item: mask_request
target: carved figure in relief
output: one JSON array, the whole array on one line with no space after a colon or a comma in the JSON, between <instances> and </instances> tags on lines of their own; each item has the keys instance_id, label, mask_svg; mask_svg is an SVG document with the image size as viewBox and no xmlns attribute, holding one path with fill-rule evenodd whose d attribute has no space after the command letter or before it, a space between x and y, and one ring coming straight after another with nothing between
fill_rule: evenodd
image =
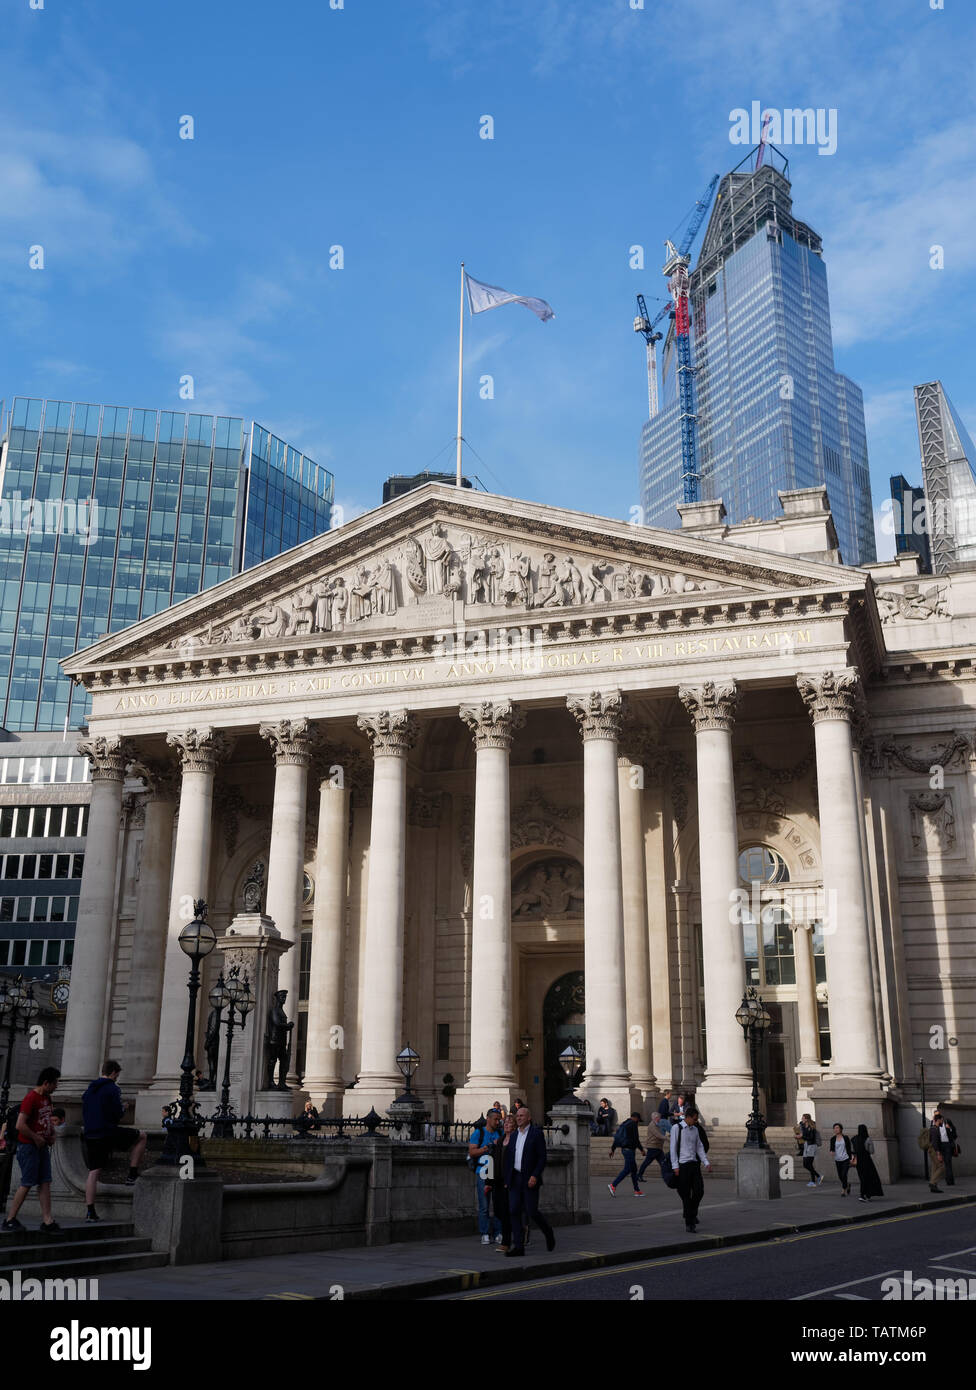
<instances>
[{"instance_id":1,"label":"carved figure in relief","mask_svg":"<svg viewBox=\"0 0 976 1390\"><path fill-rule=\"evenodd\" d=\"M526 914L535 909L541 909L547 880L547 874L544 867L538 867L532 872L524 889L513 896L512 903L512 915Z\"/></svg>"},{"instance_id":2,"label":"carved figure in relief","mask_svg":"<svg viewBox=\"0 0 976 1390\"><path fill-rule=\"evenodd\" d=\"M430 534L424 540L424 553L426 561L426 577L427 591L432 594L444 594L448 579L452 549L442 524L438 522L433 524Z\"/></svg>"},{"instance_id":3,"label":"carved figure in relief","mask_svg":"<svg viewBox=\"0 0 976 1390\"><path fill-rule=\"evenodd\" d=\"M372 590L370 582L369 572L365 565L360 565L356 575L355 582L350 586L349 595L349 621L354 622L370 617L372 613Z\"/></svg>"},{"instance_id":4,"label":"carved figure in relief","mask_svg":"<svg viewBox=\"0 0 976 1390\"><path fill-rule=\"evenodd\" d=\"M315 631L322 632L330 631L332 627L332 588L328 581L320 580L312 587L315 600L313 619L313 627Z\"/></svg>"},{"instance_id":5,"label":"carved figure in relief","mask_svg":"<svg viewBox=\"0 0 976 1390\"><path fill-rule=\"evenodd\" d=\"M486 548L471 550L468 577L468 590L469 602L474 603L487 602L486 596L488 581L488 552Z\"/></svg>"},{"instance_id":6,"label":"carved figure in relief","mask_svg":"<svg viewBox=\"0 0 976 1390\"><path fill-rule=\"evenodd\" d=\"M252 627L258 629L258 635L267 638L276 638L287 634L291 616L281 604L272 602L251 614L250 621Z\"/></svg>"},{"instance_id":7,"label":"carved figure in relief","mask_svg":"<svg viewBox=\"0 0 976 1390\"><path fill-rule=\"evenodd\" d=\"M349 592L346 587L344 578L340 576L335 580L331 595L332 628L337 631L341 631L345 624L349 603Z\"/></svg>"},{"instance_id":8,"label":"carved figure in relief","mask_svg":"<svg viewBox=\"0 0 976 1390\"><path fill-rule=\"evenodd\" d=\"M539 580L537 592L535 596L535 607L551 607L560 605L563 601L562 590L557 579L557 567L554 554L550 552L545 552L539 570Z\"/></svg>"},{"instance_id":9,"label":"carved figure in relief","mask_svg":"<svg viewBox=\"0 0 976 1390\"><path fill-rule=\"evenodd\" d=\"M564 593L567 601L582 605L584 601L584 588L582 574L573 557L568 555L564 560L562 570L559 576L559 582L563 585Z\"/></svg>"},{"instance_id":10,"label":"carved figure in relief","mask_svg":"<svg viewBox=\"0 0 976 1390\"><path fill-rule=\"evenodd\" d=\"M530 560L528 556L516 551L512 551L509 558L503 584L502 597L506 603L527 603L529 595Z\"/></svg>"},{"instance_id":11,"label":"carved figure in relief","mask_svg":"<svg viewBox=\"0 0 976 1390\"><path fill-rule=\"evenodd\" d=\"M505 572L505 562L498 547L490 549L487 559L487 602L495 604L502 602L502 589Z\"/></svg>"},{"instance_id":12,"label":"carved figure in relief","mask_svg":"<svg viewBox=\"0 0 976 1390\"><path fill-rule=\"evenodd\" d=\"M290 612L286 635L295 635L311 632L313 623L314 606L315 602L312 589L307 586L303 590L297 591L290 597Z\"/></svg>"},{"instance_id":13,"label":"carved figure in relief","mask_svg":"<svg viewBox=\"0 0 976 1390\"><path fill-rule=\"evenodd\" d=\"M917 583L906 584L903 591L889 590L878 593L879 602L882 606L882 622L890 622L898 619L923 620L934 617L949 617L944 586L935 585L923 591Z\"/></svg>"},{"instance_id":14,"label":"carved figure in relief","mask_svg":"<svg viewBox=\"0 0 976 1390\"><path fill-rule=\"evenodd\" d=\"M612 572L612 567L609 562L598 559L594 559L588 566L585 596L587 602L595 602L598 592L602 593L603 598L609 602L611 596L610 590L605 581L604 576Z\"/></svg>"},{"instance_id":15,"label":"carved figure in relief","mask_svg":"<svg viewBox=\"0 0 976 1390\"><path fill-rule=\"evenodd\" d=\"M389 560L382 559L372 574L373 596L373 612L391 615L397 613L397 604L395 588L395 572Z\"/></svg>"},{"instance_id":16,"label":"carved figure in relief","mask_svg":"<svg viewBox=\"0 0 976 1390\"><path fill-rule=\"evenodd\" d=\"M427 590L426 568L424 554L419 542L416 538L412 538L406 543L405 560L405 568L408 585L417 601Z\"/></svg>"},{"instance_id":17,"label":"carved figure in relief","mask_svg":"<svg viewBox=\"0 0 976 1390\"><path fill-rule=\"evenodd\" d=\"M660 572L655 572L650 576L651 580L651 597L657 597L668 594L671 590L670 579L666 573Z\"/></svg>"}]
</instances>

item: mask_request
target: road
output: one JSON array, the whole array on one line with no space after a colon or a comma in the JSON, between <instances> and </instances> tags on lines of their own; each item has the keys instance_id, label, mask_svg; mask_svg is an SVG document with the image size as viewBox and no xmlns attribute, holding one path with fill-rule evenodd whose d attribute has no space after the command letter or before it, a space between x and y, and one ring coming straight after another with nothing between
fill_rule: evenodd
<instances>
[{"instance_id":1,"label":"road","mask_svg":"<svg viewBox=\"0 0 976 1390\"><path fill-rule=\"evenodd\" d=\"M882 1280L898 1277L903 1291L905 1271L917 1279L967 1280L967 1295L976 1301L976 1208L966 1207L885 1217L863 1224L789 1236L752 1245L694 1252L526 1283L452 1295L448 1301L622 1301L639 1299L660 1301L707 1300L828 1300L853 1304L883 1299Z\"/></svg>"}]
</instances>

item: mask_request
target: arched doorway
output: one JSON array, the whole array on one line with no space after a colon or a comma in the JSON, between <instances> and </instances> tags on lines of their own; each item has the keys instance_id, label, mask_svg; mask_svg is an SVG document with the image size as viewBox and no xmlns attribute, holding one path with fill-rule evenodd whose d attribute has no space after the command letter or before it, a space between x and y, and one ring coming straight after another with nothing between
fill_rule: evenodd
<instances>
[{"instance_id":1,"label":"arched doorway","mask_svg":"<svg viewBox=\"0 0 976 1390\"><path fill-rule=\"evenodd\" d=\"M558 1060L559 1054L569 1043L573 1043L585 1057L585 996L583 971L577 970L562 975L552 984L546 994L543 1007L544 1055L544 1108L547 1115L551 1107L566 1093L566 1079Z\"/></svg>"}]
</instances>

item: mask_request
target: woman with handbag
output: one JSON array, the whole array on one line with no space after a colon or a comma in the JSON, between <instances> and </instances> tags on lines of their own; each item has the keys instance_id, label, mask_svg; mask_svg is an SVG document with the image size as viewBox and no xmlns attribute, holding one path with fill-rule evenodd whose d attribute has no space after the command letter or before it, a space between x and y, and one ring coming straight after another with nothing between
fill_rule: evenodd
<instances>
[{"instance_id":1,"label":"woman with handbag","mask_svg":"<svg viewBox=\"0 0 976 1390\"><path fill-rule=\"evenodd\" d=\"M819 1187L824 1179L817 1172L814 1165L820 1140L820 1136L810 1115L804 1114L799 1126L802 1158L802 1162L810 1177L807 1187Z\"/></svg>"},{"instance_id":2,"label":"woman with handbag","mask_svg":"<svg viewBox=\"0 0 976 1390\"><path fill-rule=\"evenodd\" d=\"M853 1164L856 1170L860 1186L859 1200L863 1202L875 1197L884 1197L883 1189L878 1172L871 1156L874 1151L873 1142L870 1138L866 1125L860 1124L853 1142Z\"/></svg>"},{"instance_id":3,"label":"woman with handbag","mask_svg":"<svg viewBox=\"0 0 976 1390\"><path fill-rule=\"evenodd\" d=\"M842 1195L846 1197L850 1192L849 1171L853 1157L852 1150L852 1140L843 1132L843 1126L837 1122L833 1127L833 1132L830 1142L830 1150L834 1157L838 1178L842 1188Z\"/></svg>"}]
</instances>

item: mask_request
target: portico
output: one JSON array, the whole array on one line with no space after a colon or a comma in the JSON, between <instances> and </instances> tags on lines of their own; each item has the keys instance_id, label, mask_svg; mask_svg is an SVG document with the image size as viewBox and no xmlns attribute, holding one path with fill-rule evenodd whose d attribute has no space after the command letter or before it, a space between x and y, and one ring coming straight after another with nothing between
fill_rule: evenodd
<instances>
[{"instance_id":1,"label":"portico","mask_svg":"<svg viewBox=\"0 0 976 1390\"><path fill-rule=\"evenodd\" d=\"M660 1084L693 1088L708 1120L738 1125L748 1111L749 1060L734 1014L754 968L798 1023L786 1105L817 1093L881 1107L892 1082L878 939L856 769L869 683L883 657L869 578L831 562L831 523L812 491L801 556L715 540L711 514L694 515L681 532L663 532L432 484L76 655L66 665L94 694L87 750L95 784L79 931L64 1069L76 1089L99 1054L127 1045L140 1060L140 1119L153 1123L176 1086L186 1008L185 971L176 939L194 897L207 897L218 933L240 912L242 881L262 864L266 912L288 943L279 973L296 1039L288 1081L327 1111L384 1111L401 1088L394 1057L408 1040L423 1058L416 1082L432 1110L473 1119L493 1101L521 1094L542 1110L550 1061L543 1001L560 980L581 970L586 1065L579 1094L625 1111L654 1097ZM127 872L129 828L118 834L123 777L142 778L148 806L134 919L122 920L114 885ZM756 922L745 854L768 854ZM139 965L137 990L119 976L120 950ZM513 564L525 587L504 589ZM357 588L356 618L343 599Z\"/></svg>"}]
</instances>

